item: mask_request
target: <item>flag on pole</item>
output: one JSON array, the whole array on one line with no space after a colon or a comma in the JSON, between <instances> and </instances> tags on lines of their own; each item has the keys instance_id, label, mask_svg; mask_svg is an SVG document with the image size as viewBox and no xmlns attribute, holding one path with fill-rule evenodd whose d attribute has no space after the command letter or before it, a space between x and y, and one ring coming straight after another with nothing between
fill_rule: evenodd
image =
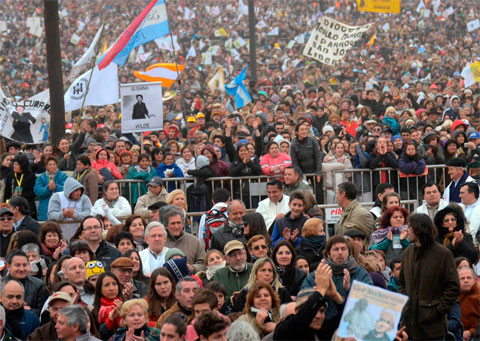
<instances>
[{"instance_id":1,"label":"flag on pole","mask_svg":"<svg viewBox=\"0 0 480 341\"><path fill-rule=\"evenodd\" d=\"M116 103L119 101L119 91L117 65L115 64L110 64L104 70L99 70L98 64L95 67L90 82L87 96L86 94L88 81L91 73L91 69L80 76L71 84L64 97L65 105L65 112L80 109L82 105L83 99L86 95L84 106L91 105L96 105L94 106Z\"/></svg>"},{"instance_id":2,"label":"flag on pole","mask_svg":"<svg viewBox=\"0 0 480 341\"><path fill-rule=\"evenodd\" d=\"M102 56L108 49L108 45L106 40L104 37L103 42L101 53Z\"/></svg>"},{"instance_id":3,"label":"flag on pole","mask_svg":"<svg viewBox=\"0 0 480 341\"><path fill-rule=\"evenodd\" d=\"M373 34L368 43L367 42L368 46L373 46L373 45L375 41L376 34Z\"/></svg>"},{"instance_id":4,"label":"flag on pole","mask_svg":"<svg viewBox=\"0 0 480 341\"><path fill-rule=\"evenodd\" d=\"M149 82L156 82L161 81L163 87L170 88L177 78L177 67L175 63L159 63L147 67L145 72L141 71L134 71L135 78L136 77ZM185 67L185 65L176 64L178 65L178 73L182 72Z\"/></svg>"},{"instance_id":5,"label":"flag on pole","mask_svg":"<svg viewBox=\"0 0 480 341\"><path fill-rule=\"evenodd\" d=\"M246 88L243 83L246 77L246 72L248 65L234 78L234 80L225 86L226 92L230 95L234 96L235 102L237 108L242 108L247 104L252 101L252 100Z\"/></svg>"},{"instance_id":6,"label":"flag on pole","mask_svg":"<svg viewBox=\"0 0 480 341\"><path fill-rule=\"evenodd\" d=\"M169 28L165 0L152 0L146 8L133 21L120 36L104 55L102 55L98 64L100 70L109 65L112 61L118 65L123 66L132 50L136 47L166 35L170 33Z\"/></svg>"},{"instance_id":7,"label":"flag on pole","mask_svg":"<svg viewBox=\"0 0 480 341\"><path fill-rule=\"evenodd\" d=\"M220 65L216 73L207 84L209 88L212 93L217 89L219 89L223 94L225 91L224 72L223 68Z\"/></svg>"},{"instance_id":8,"label":"flag on pole","mask_svg":"<svg viewBox=\"0 0 480 341\"><path fill-rule=\"evenodd\" d=\"M87 50L77 62L73 66L70 73L69 78L72 79L76 78L82 72L84 67L91 63L96 56L95 51L96 47L99 42L104 26L102 25L97 32L92 42Z\"/></svg>"},{"instance_id":9,"label":"flag on pole","mask_svg":"<svg viewBox=\"0 0 480 341\"><path fill-rule=\"evenodd\" d=\"M180 47L177 41L177 36L175 35L174 34L171 38L169 34L168 36L162 37L164 38L155 39L155 43L156 43L159 49L163 49L167 50L171 52L175 50L175 51L179 51ZM172 44L172 38L173 40L173 47Z\"/></svg>"},{"instance_id":10,"label":"flag on pole","mask_svg":"<svg viewBox=\"0 0 480 341\"><path fill-rule=\"evenodd\" d=\"M217 30L214 33L215 37L227 37L227 33L225 29L223 28L221 28Z\"/></svg>"}]
</instances>

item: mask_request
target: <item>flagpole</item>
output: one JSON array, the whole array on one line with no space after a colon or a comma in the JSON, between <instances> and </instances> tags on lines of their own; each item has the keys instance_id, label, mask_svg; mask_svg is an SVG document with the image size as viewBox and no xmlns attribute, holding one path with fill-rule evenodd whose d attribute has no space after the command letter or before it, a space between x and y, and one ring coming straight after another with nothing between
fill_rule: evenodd
<instances>
[{"instance_id":1,"label":"flagpole","mask_svg":"<svg viewBox=\"0 0 480 341\"><path fill-rule=\"evenodd\" d=\"M94 48L95 57L94 60L94 64L90 72L88 82L87 82L85 94L83 98L82 103L80 110L81 117L83 114L84 107L87 95L88 95L89 87L96 64L98 58L97 56L98 46L100 43L102 39L103 33L104 33L106 20L105 20L102 26L98 41Z\"/></svg>"}]
</instances>

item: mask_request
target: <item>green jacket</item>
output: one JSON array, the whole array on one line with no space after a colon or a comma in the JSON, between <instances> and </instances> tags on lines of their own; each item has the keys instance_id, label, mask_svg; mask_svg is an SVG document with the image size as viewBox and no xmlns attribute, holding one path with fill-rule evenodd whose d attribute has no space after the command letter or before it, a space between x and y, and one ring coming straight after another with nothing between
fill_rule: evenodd
<instances>
[{"instance_id":1,"label":"green jacket","mask_svg":"<svg viewBox=\"0 0 480 341\"><path fill-rule=\"evenodd\" d=\"M152 177L157 176L156 171L154 167L149 167L150 172L141 170L140 166L132 166L129 171L127 179L144 180L145 182L139 184L132 184L131 189L132 190L131 197L131 206L134 207L139 197L147 193L148 189L146 184L150 181Z\"/></svg>"},{"instance_id":2,"label":"green jacket","mask_svg":"<svg viewBox=\"0 0 480 341\"><path fill-rule=\"evenodd\" d=\"M247 283L254 264L246 263L246 268L241 272L237 272L232 269L228 266L223 268L216 271L211 281L217 281L223 284L225 288L227 296L224 300L232 307L232 296L234 292L239 292Z\"/></svg>"}]
</instances>

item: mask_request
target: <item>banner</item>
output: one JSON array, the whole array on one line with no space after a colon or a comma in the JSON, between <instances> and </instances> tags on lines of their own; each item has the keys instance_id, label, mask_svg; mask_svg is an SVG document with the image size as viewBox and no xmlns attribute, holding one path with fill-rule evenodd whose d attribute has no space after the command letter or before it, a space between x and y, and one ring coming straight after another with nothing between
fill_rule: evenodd
<instances>
[{"instance_id":1,"label":"banner","mask_svg":"<svg viewBox=\"0 0 480 341\"><path fill-rule=\"evenodd\" d=\"M342 338L348 338L352 337L359 341L364 340L395 340L396 331L397 332L402 310L408 299L407 296L393 292L354 280L346 302L338 330L338 336Z\"/></svg>"},{"instance_id":2,"label":"banner","mask_svg":"<svg viewBox=\"0 0 480 341\"><path fill-rule=\"evenodd\" d=\"M0 132L5 137L22 143L35 144L43 143L47 141L50 127L50 115L49 92L45 91L21 102L13 102L8 99L0 88Z\"/></svg>"},{"instance_id":3,"label":"banner","mask_svg":"<svg viewBox=\"0 0 480 341\"><path fill-rule=\"evenodd\" d=\"M401 10L401 0L356 0L357 4L357 7L360 12L366 12L387 13L395 13L399 14Z\"/></svg>"},{"instance_id":4,"label":"banner","mask_svg":"<svg viewBox=\"0 0 480 341\"><path fill-rule=\"evenodd\" d=\"M467 23L467 28L468 32L471 32L477 30L479 27L480 29L480 19L476 19Z\"/></svg>"},{"instance_id":5,"label":"banner","mask_svg":"<svg viewBox=\"0 0 480 341\"><path fill-rule=\"evenodd\" d=\"M120 84L121 104L122 115L121 119L122 123L122 133L128 133L161 130L163 129L163 113L162 86L162 82L151 82L147 83L142 83Z\"/></svg>"},{"instance_id":6,"label":"banner","mask_svg":"<svg viewBox=\"0 0 480 341\"><path fill-rule=\"evenodd\" d=\"M355 44L359 40L363 37L364 33L368 31L373 24L368 24L360 26L352 26L346 25L326 16L322 16L318 21L304 49L303 54L307 56L315 59L326 65L334 66L338 65L346 54Z\"/></svg>"}]
</instances>

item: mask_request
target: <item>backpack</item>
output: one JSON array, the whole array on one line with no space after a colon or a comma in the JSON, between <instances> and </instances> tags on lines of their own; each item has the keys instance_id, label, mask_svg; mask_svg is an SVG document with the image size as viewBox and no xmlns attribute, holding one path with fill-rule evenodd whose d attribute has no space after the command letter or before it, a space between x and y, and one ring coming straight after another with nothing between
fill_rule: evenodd
<instances>
[{"instance_id":1,"label":"backpack","mask_svg":"<svg viewBox=\"0 0 480 341\"><path fill-rule=\"evenodd\" d=\"M205 246L206 252L210 248L211 238L212 234L216 231L222 227L224 227L228 224L228 220L226 212L227 212L227 207L224 207L220 209L211 209L206 212L205 227L203 234L203 239Z\"/></svg>"}]
</instances>

